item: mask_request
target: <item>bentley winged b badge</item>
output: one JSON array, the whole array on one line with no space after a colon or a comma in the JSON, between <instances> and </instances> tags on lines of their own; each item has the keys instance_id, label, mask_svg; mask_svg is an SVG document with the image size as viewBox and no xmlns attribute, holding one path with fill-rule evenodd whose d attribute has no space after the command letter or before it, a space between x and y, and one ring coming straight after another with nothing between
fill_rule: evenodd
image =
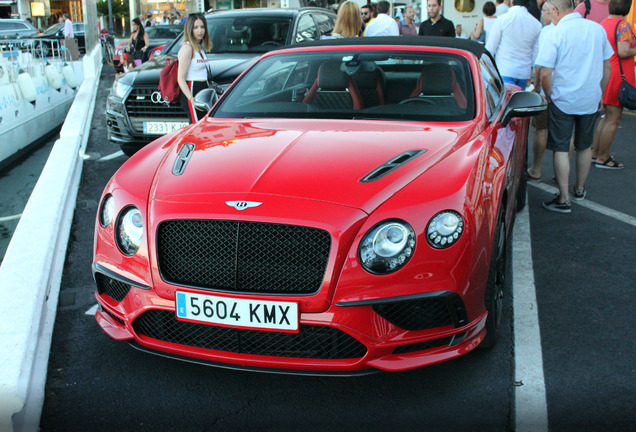
<instances>
[{"instance_id":1,"label":"bentley winged b badge","mask_svg":"<svg viewBox=\"0 0 636 432\"><path fill-rule=\"evenodd\" d=\"M226 201L226 204L231 207L235 208L237 210L241 211L250 208L256 207L261 205L263 204L259 202L243 201Z\"/></svg>"}]
</instances>

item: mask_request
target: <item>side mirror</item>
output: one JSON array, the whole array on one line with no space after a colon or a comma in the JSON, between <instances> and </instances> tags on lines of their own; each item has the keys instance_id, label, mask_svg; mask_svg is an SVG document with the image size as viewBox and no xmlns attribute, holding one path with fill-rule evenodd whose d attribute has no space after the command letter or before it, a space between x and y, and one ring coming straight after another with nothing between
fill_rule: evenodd
<instances>
[{"instance_id":1,"label":"side mirror","mask_svg":"<svg viewBox=\"0 0 636 432\"><path fill-rule=\"evenodd\" d=\"M201 91L196 95L194 99L193 104L197 109L205 112L209 112L219 98L216 88L209 88Z\"/></svg>"},{"instance_id":2,"label":"side mirror","mask_svg":"<svg viewBox=\"0 0 636 432\"><path fill-rule=\"evenodd\" d=\"M527 117L536 115L546 110L547 108L547 102L545 98L536 92L522 91L514 93L511 97L506 106L501 120L501 124L506 127L512 118L519 117Z\"/></svg>"}]
</instances>

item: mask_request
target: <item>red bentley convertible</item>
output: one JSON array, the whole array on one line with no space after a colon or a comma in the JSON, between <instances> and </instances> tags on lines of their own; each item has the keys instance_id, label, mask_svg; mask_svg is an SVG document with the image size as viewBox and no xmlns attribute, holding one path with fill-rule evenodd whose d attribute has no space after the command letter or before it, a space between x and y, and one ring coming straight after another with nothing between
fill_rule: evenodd
<instances>
[{"instance_id":1,"label":"red bentley convertible","mask_svg":"<svg viewBox=\"0 0 636 432\"><path fill-rule=\"evenodd\" d=\"M95 318L107 334L148 352L230 368L312 374L360 374L378 370L401 371L444 361L495 342L505 284L507 247L516 209L525 205L525 162L529 116L546 109L545 100L539 95L504 86L490 54L477 42L442 38L386 38L324 41L265 54L239 77L212 108L215 90L205 90L196 96L197 104L211 112L197 123L156 140L129 159L111 179L102 196L96 223L93 270L100 308Z\"/></svg>"}]
</instances>

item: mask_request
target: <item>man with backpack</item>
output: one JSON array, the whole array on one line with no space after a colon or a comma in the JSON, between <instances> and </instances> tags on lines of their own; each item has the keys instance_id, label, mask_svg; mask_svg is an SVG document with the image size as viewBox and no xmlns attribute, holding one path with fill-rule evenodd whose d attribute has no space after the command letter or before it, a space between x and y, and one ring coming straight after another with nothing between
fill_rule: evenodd
<instances>
[{"instance_id":1,"label":"man with backpack","mask_svg":"<svg viewBox=\"0 0 636 432\"><path fill-rule=\"evenodd\" d=\"M577 6L574 11L579 13L583 17L599 23L604 19L609 16L609 0L583 0Z\"/></svg>"}]
</instances>

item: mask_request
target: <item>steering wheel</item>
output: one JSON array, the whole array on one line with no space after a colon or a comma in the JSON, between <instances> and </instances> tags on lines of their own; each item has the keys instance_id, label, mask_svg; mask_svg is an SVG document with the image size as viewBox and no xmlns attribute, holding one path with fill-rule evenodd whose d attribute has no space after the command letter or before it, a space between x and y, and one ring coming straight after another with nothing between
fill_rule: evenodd
<instances>
[{"instance_id":1,"label":"steering wheel","mask_svg":"<svg viewBox=\"0 0 636 432\"><path fill-rule=\"evenodd\" d=\"M276 46L274 47L282 46L282 44L278 42L274 41L266 41L262 43L261 46Z\"/></svg>"},{"instance_id":2,"label":"steering wheel","mask_svg":"<svg viewBox=\"0 0 636 432\"><path fill-rule=\"evenodd\" d=\"M424 103L434 105L432 104L436 104L430 99L418 97L413 97L402 100L398 103L400 104L404 104L413 102L418 103Z\"/></svg>"}]
</instances>

